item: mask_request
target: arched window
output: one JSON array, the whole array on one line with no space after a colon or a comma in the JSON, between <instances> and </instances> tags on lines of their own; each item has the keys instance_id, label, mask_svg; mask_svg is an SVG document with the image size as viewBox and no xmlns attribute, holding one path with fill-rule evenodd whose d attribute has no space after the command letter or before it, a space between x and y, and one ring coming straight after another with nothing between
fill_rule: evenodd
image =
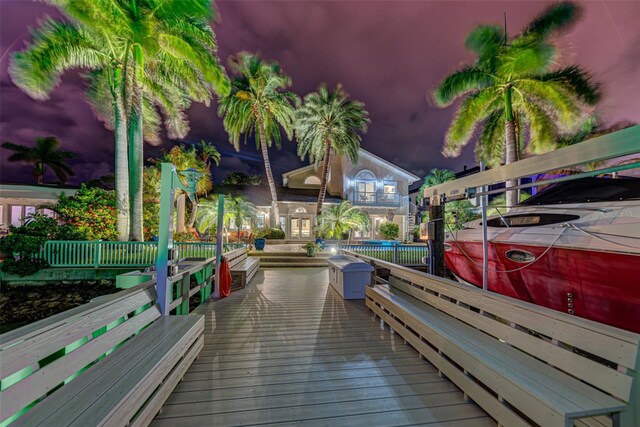
<instances>
[{"instance_id":1,"label":"arched window","mask_svg":"<svg viewBox=\"0 0 640 427\"><path fill-rule=\"evenodd\" d=\"M303 207L299 207L297 208L296 208L294 212L297 213L307 213L307 210Z\"/></svg>"},{"instance_id":2,"label":"arched window","mask_svg":"<svg viewBox=\"0 0 640 427\"><path fill-rule=\"evenodd\" d=\"M361 180L376 181L376 176L370 171L365 169L360 171L356 174L355 180Z\"/></svg>"},{"instance_id":3,"label":"arched window","mask_svg":"<svg viewBox=\"0 0 640 427\"><path fill-rule=\"evenodd\" d=\"M315 175L311 175L307 177L306 177L303 183L306 185L319 185L321 184L321 180L316 176Z\"/></svg>"},{"instance_id":4,"label":"arched window","mask_svg":"<svg viewBox=\"0 0 640 427\"><path fill-rule=\"evenodd\" d=\"M376 200L376 176L370 171L365 169L357 173L355 177L355 181L354 204L375 204Z\"/></svg>"}]
</instances>

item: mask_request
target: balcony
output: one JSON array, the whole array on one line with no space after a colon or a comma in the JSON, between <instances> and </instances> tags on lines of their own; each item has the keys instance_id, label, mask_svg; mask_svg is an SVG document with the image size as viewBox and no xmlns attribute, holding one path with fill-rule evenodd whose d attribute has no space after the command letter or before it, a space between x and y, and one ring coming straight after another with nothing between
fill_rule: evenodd
<instances>
[{"instance_id":1,"label":"balcony","mask_svg":"<svg viewBox=\"0 0 640 427\"><path fill-rule=\"evenodd\" d=\"M397 207L401 207L401 198L399 193L387 193L365 192L354 192L351 198L352 204L358 206L374 206Z\"/></svg>"}]
</instances>

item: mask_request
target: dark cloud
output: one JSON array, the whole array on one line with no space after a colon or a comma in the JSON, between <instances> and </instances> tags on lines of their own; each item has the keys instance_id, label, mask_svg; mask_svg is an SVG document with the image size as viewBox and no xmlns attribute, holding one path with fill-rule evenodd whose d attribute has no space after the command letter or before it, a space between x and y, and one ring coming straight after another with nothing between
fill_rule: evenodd
<instances>
[{"instance_id":1,"label":"dark cloud","mask_svg":"<svg viewBox=\"0 0 640 427\"><path fill-rule=\"evenodd\" d=\"M293 90L302 95L314 89L323 81L332 87L340 81L354 98L365 101L373 122L363 142L363 147L421 176L433 167L447 167L457 170L474 163L472 147L467 147L458 159L443 158L440 151L444 135L455 108L437 109L427 95L444 75L474 57L463 49L464 38L473 26L482 23L503 23L503 12L507 12L510 33L517 32L549 2L530 1L463 2L409 1L217 1L221 17L215 27L222 60L241 50L260 52L266 58L278 60L294 82ZM1 23L0 105L1 139L29 145L36 136L50 134L59 137L64 147L79 154L74 165L80 181L112 169L113 159L112 135L96 120L84 99L82 83L76 73L68 73L48 101L34 101L13 86L6 71L10 51L21 49L28 34L27 28L47 16L60 17L55 9L41 4L22 1L0 0ZM563 50L565 63L577 63L589 71L602 83L604 95L598 112L606 122L640 121L640 8L640 2L584 2L585 13L582 22L558 40ZM195 104L189 112L191 131L185 142L196 142L202 139L215 143L223 155L221 166L214 172L218 181L231 169L251 173L262 172L262 158L252 142L236 154L224 133L214 102L210 107ZM296 155L294 142L283 142L282 151L270 150L275 175L303 164ZM31 179L19 166L6 164L6 153L2 153L1 180ZM157 156L162 148L146 147L145 157ZM165 139L164 150L177 142Z\"/></svg>"}]
</instances>

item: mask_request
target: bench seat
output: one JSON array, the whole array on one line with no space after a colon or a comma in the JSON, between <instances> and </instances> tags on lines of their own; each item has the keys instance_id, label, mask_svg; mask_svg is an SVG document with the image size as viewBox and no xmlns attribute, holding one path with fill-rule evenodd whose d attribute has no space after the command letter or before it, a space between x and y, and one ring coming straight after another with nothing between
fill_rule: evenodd
<instances>
[{"instance_id":1,"label":"bench seat","mask_svg":"<svg viewBox=\"0 0 640 427\"><path fill-rule=\"evenodd\" d=\"M41 401L32 409L15 421L14 425L37 426L77 426L100 425L116 426L135 425L148 425L198 354L203 345L204 317L189 315L185 316L163 316L74 379ZM131 414L137 414L132 420Z\"/></svg>"},{"instance_id":2,"label":"bench seat","mask_svg":"<svg viewBox=\"0 0 640 427\"><path fill-rule=\"evenodd\" d=\"M482 405L489 413L505 425L528 425L527 418L542 426L558 426L573 425L573 419L577 418L613 414L626 409L627 404L499 340L393 287L381 285L367 289L368 305L373 311L455 383L473 400L483 400L484 393L489 393L478 384L485 384L498 395L500 403L506 401L523 413L523 418L514 413L509 414L495 405L495 412ZM475 389L470 380L476 383Z\"/></svg>"},{"instance_id":3,"label":"bench seat","mask_svg":"<svg viewBox=\"0 0 640 427\"><path fill-rule=\"evenodd\" d=\"M236 264L231 270L232 275L238 280L234 280L232 285L232 289L235 290L243 288L250 282L253 277L259 270L260 262L258 258L251 257L247 257L242 261Z\"/></svg>"}]
</instances>

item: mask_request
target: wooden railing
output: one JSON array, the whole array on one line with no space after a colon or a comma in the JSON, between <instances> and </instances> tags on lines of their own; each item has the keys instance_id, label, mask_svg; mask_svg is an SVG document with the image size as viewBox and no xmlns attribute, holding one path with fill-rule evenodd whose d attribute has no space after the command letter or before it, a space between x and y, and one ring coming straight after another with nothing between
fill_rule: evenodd
<instances>
[{"instance_id":1,"label":"wooden railing","mask_svg":"<svg viewBox=\"0 0 640 427\"><path fill-rule=\"evenodd\" d=\"M121 242L97 240L93 241L46 241L40 253L40 258L45 260L52 267L91 267L95 268L118 267L146 267L155 263L157 255L157 242ZM215 256L216 244L209 242L174 242L174 247L178 252L178 258L211 258ZM224 243L224 252L244 247L244 243Z\"/></svg>"},{"instance_id":2,"label":"wooden railing","mask_svg":"<svg viewBox=\"0 0 640 427\"><path fill-rule=\"evenodd\" d=\"M373 245L351 244L340 244L338 249L348 251L400 265L426 265L428 262L428 246L424 245Z\"/></svg>"}]
</instances>

